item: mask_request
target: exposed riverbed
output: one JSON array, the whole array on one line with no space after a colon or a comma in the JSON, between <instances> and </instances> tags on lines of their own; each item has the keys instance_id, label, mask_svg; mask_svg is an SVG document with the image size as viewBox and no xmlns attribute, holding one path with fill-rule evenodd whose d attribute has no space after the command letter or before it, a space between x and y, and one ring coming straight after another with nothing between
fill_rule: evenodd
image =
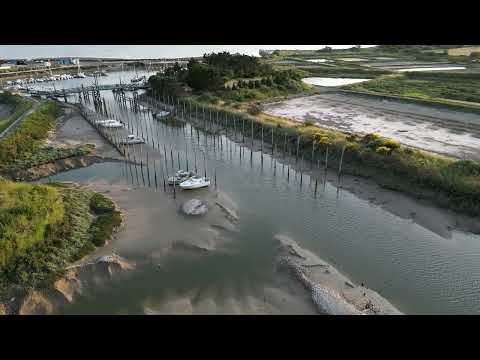
<instances>
[{"instance_id":1,"label":"exposed riverbed","mask_svg":"<svg viewBox=\"0 0 480 360\"><path fill-rule=\"evenodd\" d=\"M347 132L364 133L377 133L382 136L396 139L406 145L438 153L461 158L465 157L480 161L480 115L471 113L392 100L387 100L336 93L328 93L308 97L298 98L270 104L266 106L265 112L277 116L287 117L300 122L307 120L312 120L321 127L331 128Z\"/></svg>"}]
</instances>

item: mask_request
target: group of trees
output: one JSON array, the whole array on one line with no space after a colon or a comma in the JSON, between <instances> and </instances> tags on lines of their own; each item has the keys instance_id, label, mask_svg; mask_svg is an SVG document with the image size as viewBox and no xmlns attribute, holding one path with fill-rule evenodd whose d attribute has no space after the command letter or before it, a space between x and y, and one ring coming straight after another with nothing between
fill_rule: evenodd
<instances>
[{"instance_id":1,"label":"group of trees","mask_svg":"<svg viewBox=\"0 0 480 360\"><path fill-rule=\"evenodd\" d=\"M225 89L225 83L229 80L241 78L249 78L256 77L261 79L255 80L240 80L235 82L233 86L226 89L235 90L241 88L260 88L261 86L270 87L277 85L284 86L292 86L292 82L296 82L302 79L302 75L299 71L294 69L282 70L283 71L274 70L270 64L261 63L258 58L251 56L223 52L219 53L205 54L202 62L191 58L186 69L182 69L178 64L168 69L162 74L158 74L150 78L149 82L152 88L161 93L169 94L173 94L179 91L182 86L186 84L193 89L199 91L215 91Z\"/></svg>"},{"instance_id":2,"label":"group of trees","mask_svg":"<svg viewBox=\"0 0 480 360\"><path fill-rule=\"evenodd\" d=\"M272 73L272 65L261 63L258 58L251 56L239 54L231 54L227 52L222 52L218 53L205 54L203 58L204 63L217 69L221 75L230 78L239 78L264 76Z\"/></svg>"}]
</instances>

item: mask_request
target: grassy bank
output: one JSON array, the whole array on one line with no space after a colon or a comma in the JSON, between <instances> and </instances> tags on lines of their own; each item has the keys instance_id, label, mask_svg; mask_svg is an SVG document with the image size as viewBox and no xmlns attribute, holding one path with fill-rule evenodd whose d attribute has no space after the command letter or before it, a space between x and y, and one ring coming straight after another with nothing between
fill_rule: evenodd
<instances>
[{"instance_id":1,"label":"grassy bank","mask_svg":"<svg viewBox=\"0 0 480 360\"><path fill-rule=\"evenodd\" d=\"M26 99L16 95L12 95L8 93L2 93L0 96L0 104L4 104L10 106L12 109L8 115L0 118L0 133L10 126L11 124L32 107L33 103L30 99Z\"/></svg>"},{"instance_id":2,"label":"grassy bank","mask_svg":"<svg viewBox=\"0 0 480 360\"><path fill-rule=\"evenodd\" d=\"M312 77L320 77L361 78L372 79L383 75L387 75L392 73L391 71L378 69L369 68L358 66L333 66L319 66L315 67L301 68L305 71Z\"/></svg>"},{"instance_id":3,"label":"grassy bank","mask_svg":"<svg viewBox=\"0 0 480 360\"><path fill-rule=\"evenodd\" d=\"M233 129L234 125L238 133L243 133L248 144L253 130L253 136L259 140L264 133L264 143L271 143L273 134L273 141L279 152L285 150L296 157L298 145L298 155L321 166L325 165L325 155L328 150L328 168L338 169L342 151L344 148L343 171L350 174L372 178L380 185L390 189L401 191L419 198L427 199L441 206L474 216L480 216L480 164L474 161L458 160L402 146L396 140L382 138L375 134L369 134L363 137L345 134L338 131L320 128L316 126L299 124L288 119L268 115L259 111L252 111L252 105L248 103L234 106L219 102L215 105L204 102L202 96L183 98L188 102L187 109L198 107L198 115L203 114L201 108L218 110L220 114L221 124ZM205 126L202 118L197 126ZM205 119L208 127L209 116Z\"/></svg>"},{"instance_id":4,"label":"grassy bank","mask_svg":"<svg viewBox=\"0 0 480 360\"><path fill-rule=\"evenodd\" d=\"M47 101L42 103L38 110L28 115L18 127L6 137L0 141L0 172L7 173L12 170L24 169L73 156L86 155L90 153L93 149L93 145L85 145L68 148L60 148L44 147L44 143L50 132L54 130L58 124L58 117L63 114L63 109L57 102L51 101Z\"/></svg>"},{"instance_id":5,"label":"grassy bank","mask_svg":"<svg viewBox=\"0 0 480 360\"><path fill-rule=\"evenodd\" d=\"M38 289L50 286L63 272L66 265L81 258L99 246L103 245L110 236L114 228L120 225L121 217L111 201L103 196L86 189L55 184L49 185L34 185L22 183L15 183L4 179L0 179L0 251L0 300L15 293L27 291L33 288Z\"/></svg>"},{"instance_id":6,"label":"grassy bank","mask_svg":"<svg viewBox=\"0 0 480 360\"><path fill-rule=\"evenodd\" d=\"M366 82L349 85L343 88L355 91L392 95L423 100L428 100L440 103L451 104L455 104L460 107L463 105L467 107L478 107L480 110L480 86L478 86L479 74L468 74L460 73L456 74L440 73L413 72L400 75L388 77L383 77Z\"/></svg>"}]
</instances>

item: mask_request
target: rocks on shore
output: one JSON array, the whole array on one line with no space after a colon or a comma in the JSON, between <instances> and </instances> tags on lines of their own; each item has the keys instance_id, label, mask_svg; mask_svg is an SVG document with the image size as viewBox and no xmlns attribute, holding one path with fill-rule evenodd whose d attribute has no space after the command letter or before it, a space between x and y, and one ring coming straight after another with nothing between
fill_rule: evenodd
<instances>
[{"instance_id":1,"label":"rocks on shore","mask_svg":"<svg viewBox=\"0 0 480 360\"><path fill-rule=\"evenodd\" d=\"M90 155L86 156L77 156L64 159L56 160L55 161L26 169L12 171L6 174L8 177L22 181L32 181L66 171L73 169L87 167L93 164L106 161L102 157Z\"/></svg>"},{"instance_id":2,"label":"rocks on shore","mask_svg":"<svg viewBox=\"0 0 480 360\"><path fill-rule=\"evenodd\" d=\"M182 204L181 209L182 212L187 215L194 216L198 216L205 215L208 211L208 207L206 202L202 200L196 199L190 199Z\"/></svg>"},{"instance_id":3,"label":"rocks on shore","mask_svg":"<svg viewBox=\"0 0 480 360\"><path fill-rule=\"evenodd\" d=\"M91 262L68 267L64 276L55 282L52 288L39 291L32 291L20 301L18 314L23 315L45 315L53 313L58 308L67 305L73 302L77 296L82 294L89 286L100 284L110 279L115 275L125 271L135 269L135 264L115 254L111 254L99 258ZM0 314L2 309L0 308Z\"/></svg>"},{"instance_id":4,"label":"rocks on shore","mask_svg":"<svg viewBox=\"0 0 480 360\"><path fill-rule=\"evenodd\" d=\"M395 315L402 314L395 307L373 290L365 287L356 285L333 267L309 251L300 247L294 240L282 235L278 235L275 237L279 244L279 261L280 265L286 266L304 286L311 294L313 302L315 303L320 313L333 315L338 314L357 314L361 315L374 314L382 314Z\"/></svg>"},{"instance_id":5,"label":"rocks on shore","mask_svg":"<svg viewBox=\"0 0 480 360\"><path fill-rule=\"evenodd\" d=\"M52 313L55 307L51 300L49 299L43 294L37 291L33 291L23 299L23 301L20 306L19 315L47 315Z\"/></svg>"}]
</instances>

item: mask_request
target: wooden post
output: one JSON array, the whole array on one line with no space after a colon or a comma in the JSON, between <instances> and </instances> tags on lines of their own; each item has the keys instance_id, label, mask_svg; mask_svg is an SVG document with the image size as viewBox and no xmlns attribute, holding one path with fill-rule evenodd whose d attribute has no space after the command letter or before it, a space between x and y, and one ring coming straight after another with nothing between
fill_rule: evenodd
<instances>
[{"instance_id":1,"label":"wooden post","mask_svg":"<svg viewBox=\"0 0 480 360\"><path fill-rule=\"evenodd\" d=\"M296 164L298 161L299 150L300 140L300 135L298 135L297 138L297 142L296 157Z\"/></svg>"},{"instance_id":2,"label":"wooden post","mask_svg":"<svg viewBox=\"0 0 480 360\"><path fill-rule=\"evenodd\" d=\"M341 157L339 166L338 175L338 183L340 183L341 172L342 168L343 159L346 146L346 145L345 143L342 149Z\"/></svg>"}]
</instances>

